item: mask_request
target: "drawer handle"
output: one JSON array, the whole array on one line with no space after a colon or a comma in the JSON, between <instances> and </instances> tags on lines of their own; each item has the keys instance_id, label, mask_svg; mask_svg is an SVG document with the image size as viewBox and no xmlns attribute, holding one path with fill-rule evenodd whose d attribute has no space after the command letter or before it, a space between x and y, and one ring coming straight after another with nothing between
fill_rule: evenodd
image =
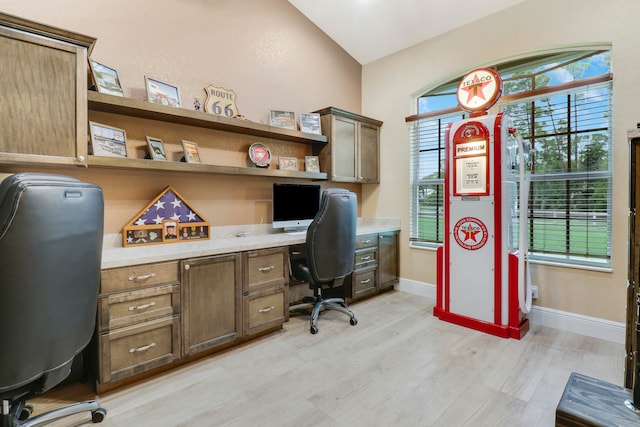
<instances>
[{"instance_id":1,"label":"drawer handle","mask_svg":"<svg viewBox=\"0 0 640 427\"><path fill-rule=\"evenodd\" d=\"M129 353L143 352L148 350L151 348L156 346L156 343L154 342L151 343L137 348L131 348L129 351Z\"/></svg>"},{"instance_id":2,"label":"drawer handle","mask_svg":"<svg viewBox=\"0 0 640 427\"><path fill-rule=\"evenodd\" d=\"M372 240L364 240L363 239L362 244L368 244L372 242Z\"/></svg>"},{"instance_id":3,"label":"drawer handle","mask_svg":"<svg viewBox=\"0 0 640 427\"><path fill-rule=\"evenodd\" d=\"M258 271L263 272L267 272L272 270L276 267L273 265L266 267L260 267L259 266Z\"/></svg>"},{"instance_id":4,"label":"drawer handle","mask_svg":"<svg viewBox=\"0 0 640 427\"><path fill-rule=\"evenodd\" d=\"M359 282L362 284L366 284L370 282L371 280L369 277L368 279L362 280Z\"/></svg>"},{"instance_id":5,"label":"drawer handle","mask_svg":"<svg viewBox=\"0 0 640 427\"><path fill-rule=\"evenodd\" d=\"M361 259L361 261L366 261L371 259L371 256L363 256L359 259Z\"/></svg>"},{"instance_id":6,"label":"drawer handle","mask_svg":"<svg viewBox=\"0 0 640 427\"><path fill-rule=\"evenodd\" d=\"M156 276L156 274L154 273L150 273L148 274L137 276L131 276L127 279L130 281L146 280L152 278Z\"/></svg>"},{"instance_id":7,"label":"drawer handle","mask_svg":"<svg viewBox=\"0 0 640 427\"><path fill-rule=\"evenodd\" d=\"M273 306L269 306L271 307L267 307L259 310L260 313L266 313L271 311L275 309L275 307Z\"/></svg>"},{"instance_id":8,"label":"drawer handle","mask_svg":"<svg viewBox=\"0 0 640 427\"><path fill-rule=\"evenodd\" d=\"M149 303L136 306L131 306L127 309L130 311L141 310L146 309L150 307L155 306L156 303L155 302L151 302Z\"/></svg>"}]
</instances>

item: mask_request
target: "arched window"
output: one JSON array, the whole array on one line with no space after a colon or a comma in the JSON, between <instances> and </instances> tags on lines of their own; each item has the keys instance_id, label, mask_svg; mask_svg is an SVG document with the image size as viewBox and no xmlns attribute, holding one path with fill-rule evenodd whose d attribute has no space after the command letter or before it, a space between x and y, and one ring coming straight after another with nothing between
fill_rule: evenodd
<instances>
[{"instance_id":1,"label":"arched window","mask_svg":"<svg viewBox=\"0 0 640 427\"><path fill-rule=\"evenodd\" d=\"M502 63L491 67L500 74L504 82L503 95L491 112L504 111L512 117L520 135L530 141L535 151L531 182L529 210L529 246L532 260L610 267L611 245L612 157L611 116L611 81L609 49L555 52ZM418 114L406 118L411 127L411 193L410 238L414 246L437 246L443 242L443 198L445 134L448 124L466 117L467 113L459 109L455 94L461 75L416 98Z\"/></svg>"}]
</instances>

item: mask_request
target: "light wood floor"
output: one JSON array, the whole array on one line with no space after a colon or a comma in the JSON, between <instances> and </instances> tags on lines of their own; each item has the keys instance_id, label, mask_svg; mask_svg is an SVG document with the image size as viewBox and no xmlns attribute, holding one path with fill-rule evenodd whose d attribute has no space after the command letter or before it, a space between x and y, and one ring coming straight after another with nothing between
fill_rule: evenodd
<instances>
[{"instance_id":1,"label":"light wood floor","mask_svg":"<svg viewBox=\"0 0 640 427\"><path fill-rule=\"evenodd\" d=\"M137 384L99 396L100 402L109 412L102 426L447 426L553 426L556 407L572 370L618 385L622 385L624 349L621 345L534 325L522 340L502 339L440 321L432 315L433 300L394 291L351 305L359 321L357 327L350 326L346 315L330 311L321 316L318 335L309 334L307 317L292 317L283 330L221 354L211 356ZM37 412L66 403L95 397L87 386L71 385L32 401ZM87 414L71 421L73 426L91 425ZM70 426L69 420L59 425Z\"/></svg>"}]
</instances>

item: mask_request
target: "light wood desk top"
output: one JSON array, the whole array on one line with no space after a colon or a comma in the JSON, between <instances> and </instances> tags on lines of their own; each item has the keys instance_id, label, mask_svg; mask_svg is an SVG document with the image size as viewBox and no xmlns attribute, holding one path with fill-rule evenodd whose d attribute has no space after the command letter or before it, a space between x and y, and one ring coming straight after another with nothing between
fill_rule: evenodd
<instances>
[{"instance_id":1,"label":"light wood desk top","mask_svg":"<svg viewBox=\"0 0 640 427\"><path fill-rule=\"evenodd\" d=\"M105 235L103 247L102 262L102 269L114 268L134 265L215 255L236 252L299 244L305 242L305 234L292 235L281 232L273 232L270 224L241 226L211 227L211 240L181 242L122 248L121 234ZM393 219L358 218L357 234L362 235L400 230L400 220Z\"/></svg>"}]
</instances>

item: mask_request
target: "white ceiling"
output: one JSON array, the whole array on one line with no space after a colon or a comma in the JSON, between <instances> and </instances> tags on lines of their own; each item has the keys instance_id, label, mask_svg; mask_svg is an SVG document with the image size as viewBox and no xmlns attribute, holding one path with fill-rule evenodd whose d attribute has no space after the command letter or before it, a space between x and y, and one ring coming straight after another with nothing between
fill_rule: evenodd
<instances>
[{"instance_id":1,"label":"white ceiling","mask_svg":"<svg viewBox=\"0 0 640 427\"><path fill-rule=\"evenodd\" d=\"M363 65L454 29L512 6L526 0L492 0L488 1L468 0L287 0L344 49L354 58Z\"/></svg>"}]
</instances>

